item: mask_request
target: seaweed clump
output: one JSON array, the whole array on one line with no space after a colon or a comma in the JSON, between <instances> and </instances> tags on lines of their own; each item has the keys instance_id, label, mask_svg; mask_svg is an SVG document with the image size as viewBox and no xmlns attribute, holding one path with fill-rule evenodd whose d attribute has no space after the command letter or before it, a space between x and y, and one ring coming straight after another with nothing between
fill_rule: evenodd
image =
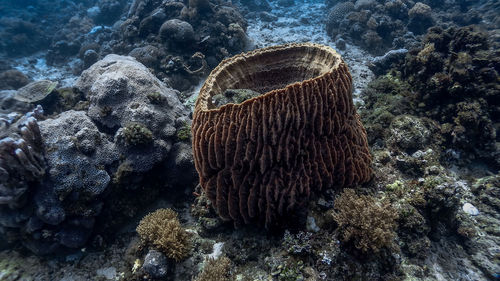
<instances>
[{"instance_id":1,"label":"seaweed clump","mask_svg":"<svg viewBox=\"0 0 500 281\"><path fill-rule=\"evenodd\" d=\"M136 229L142 241L145 243L153 246L164 253L168 257L177 261L182 260L188 256L191 246L189 235L181 225L178 219L176 212L170 209L160 209L145 216L141 221Z\"/></svg>"},{"instance_id":2,"label":"seaweed clump","mask_svg":"<svg viewBox=\"0 0 500 281\"><path fill-rule=\"evenodd\" d=\"M335 200L335 210L332 215L334 220L338 225L338 229L344 242L354 243L354 247L366 253L371 251L375 253L384 247L393 248L393 240L395 236L397 213L391 206L388 201L377 202L376 198L366 195L357 195L353 189L345 189L343 193Z\"/></svg>"},{"instance_id":3,"label":"seaweed clump","mask_svg":"<svg viewBox=\"0 0 500 281\"><path fill-rule=\"evenodd\" d=\"M225 257L218 257L217 259L209 258L206 262L206 264L202 272L196 277L195 281L229 281L233 279L230 273L231 262L229 258Z\"/></svg>"},{"instance_id":4,"label":"seaweed clump","mask_svg":"<svg viewBox=\"0 0 500 281\"><path fill-rule=\"evenodd\" d=\"M131 123L124 128L124 135L126 143L133 146L141 146L149 144L153 142L153 134L148 128L141 124L137 123Z\"/></svg>"}]
</instances>

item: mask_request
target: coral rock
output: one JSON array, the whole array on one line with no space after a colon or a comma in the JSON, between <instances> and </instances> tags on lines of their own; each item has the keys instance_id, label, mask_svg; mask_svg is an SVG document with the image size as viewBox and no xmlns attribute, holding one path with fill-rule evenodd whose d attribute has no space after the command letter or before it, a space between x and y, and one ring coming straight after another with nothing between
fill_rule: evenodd
<instances>
[{"instance_id":1,"label":"coral rock","mask_svg":"<svg viewBox=\"0 0 500 281\"><path fill-rule=\"evenodd\" d=\"M352 79L346 65L338 54L329 47L307 43L270 47L235 56L222 62L208 77L196 102L192 128L194 159L202 187L218 212L223 219L249 223L256 220L265 223L267 228L277 226L284 217L304 208L313 192L332 187L351 186L369 181L371 177L371 158L364 129L352 101ZM239 104L228 104L215 109L211 98L229 89L250 89L264 94Z\"/></svg>"},{"instance_id":2,"label":"coral rock","mask_svg":"<svg viewBox=\"0 0 500 281\"><path fill-rule=\"evenodd\" d=\"M187 109L180 103L176 91L168 87L154 76L146 67L131 57L109 55L83 72L76 84L76 88L87 96L89 104L88 116L94 121L111 131L115 131L114 136L118 148L122 154L126 155L135 171L148 171L155 165L166 159L175 138L176 130L176 120L187 115ZM142 128L131 130L130 124L142 124ZM151 103L151 96L153 98L161 103L155 104ZM149 145L131 145L140 143Z\"/></svg>"}]
</instances>

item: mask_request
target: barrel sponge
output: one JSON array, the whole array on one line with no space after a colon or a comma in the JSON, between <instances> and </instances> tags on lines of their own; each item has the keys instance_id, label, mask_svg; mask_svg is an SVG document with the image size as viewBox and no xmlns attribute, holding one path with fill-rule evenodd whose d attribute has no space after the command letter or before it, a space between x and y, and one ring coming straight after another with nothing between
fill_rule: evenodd
<instances>
[{"instance_id":1,"label":"barrel sponge","mask_svg":"<svg viewBox=\"0 0 500 281\"><path fill-rule=\"evenodd\" d=\"M211 73L205 82L196 101L192 127L193 154L201 185L221 218L239 223L259 222L270 228L280 227L286 218L305 208L311 195L325 189L351 186L369 181L372 175L370 154L365 131L352 101L352 79L347 66L339 55L330 47L309 43L295 43L260 49L237 55L223 61ZM250 89L263 94L239 104L227 104L215 109L211 99L215 95L223 93L227 89Z\"/></svg>"}]
</instances>

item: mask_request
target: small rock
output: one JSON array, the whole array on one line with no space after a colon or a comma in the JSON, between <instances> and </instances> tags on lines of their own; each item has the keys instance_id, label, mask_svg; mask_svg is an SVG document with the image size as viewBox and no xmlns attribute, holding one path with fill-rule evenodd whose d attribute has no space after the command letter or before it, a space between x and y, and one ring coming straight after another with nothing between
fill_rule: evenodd
<instances>
[{"instance_id":1,"label":"small rock","mask_svg":"<svg viewBox=\"0 0 500 281\"><path fill-rule=\"evenodd\" d=\"M465 203L462 208L464 212L472 216L476 216L479 215L479 210L473 205L469 203Z\"/></svg>"},{"instance_id":2,"label":"small rock","mask_svg":"<svg viewBox=\"0 0 500 281\"><path fill-rule=\"evenodd\" d=\"M97 269L96 272L97 276L101 276L107 279L108 280L115 280L117 275L117 272L115 267L107 267L109 268L105 268Z\"/></svg>"},{"instance_id":3,"label":"small rock","mask_svg":"<svg viewBox=\"0 0 500 281\"><path fill-rule=\"evenodd\" d=\"M154 250L150 250L146 256L145 259L143 266L144 271L152 277L155 278L162 278L167 276L168 270L168 265L167 258L161 252Z\"/></svg>"},{"instance_id":4,"label":"small rock","mask_svg":"<svg viewBox=\"0 0 500 281\"><path fill-rule=\"evenodd\" d=\"M338 38L340 39L336 40L335 45L338 50L345 50L346 48L346 44L345 40L342 39L342 38Z\"/></svg>"},{"instance_id":5,"label":"small rock","mask_svg":"<svg viewBox=\"0 0 500 281\"><path fill-rule=\"evenodd\" d=\"M85 51L83 60L84 62L84 68L87 69L99 59L99 54L94 50L90 49L86 51Z\"/></svg>"},{"instance_id":6,"label":"small rock","mask_svg":"<svg viewBox=\"0 0 500 281\"><path fill-rule=\"evenodd\" d=\"M213 245L213 252L210 254L209 255L210 258L217 259L222 253L222 249L224 245L224 242L218 242Z\"/></svg>"},{"instance_id":7,"label":"small rock","mask_svg":"<svg viewBox=\"0 0 500 281\"><path fill-rule=\"evenodd\" d=\"M307 230L312 232L316 232L320 231L320 229L317 225L314 218L315 217L309 216L307 218L306 226Z\"/></svg>"}]
</instances>

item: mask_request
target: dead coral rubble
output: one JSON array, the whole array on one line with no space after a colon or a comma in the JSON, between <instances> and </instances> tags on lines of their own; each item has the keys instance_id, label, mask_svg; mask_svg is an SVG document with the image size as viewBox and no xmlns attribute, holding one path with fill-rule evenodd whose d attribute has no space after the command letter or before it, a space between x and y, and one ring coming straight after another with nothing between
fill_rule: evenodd
<instances>
[{"instance_id":1,"label":"dead coral rubble","mask_svg":"<svg viewBox=\"0 0 500 281\"><path fill-rule=\"evenodd\" d=\"M223 219L247 223L258 220L269 228L279 225L281 218L294 214L306 206L310 196L315 192L333 187L350 186L366 182L371 178L371 156L367 145L366 134L354 107L351 94L352 80L346 65L335 51L328 47L309 43L271 47L236 56L221 63L206 80L196 103L192 129L195 164L200 177L200 183L218 213ZM211 98L225 89L250 89L264 94L239 104L227 104L215 110Z\"/></svg>"}]
</instances>

